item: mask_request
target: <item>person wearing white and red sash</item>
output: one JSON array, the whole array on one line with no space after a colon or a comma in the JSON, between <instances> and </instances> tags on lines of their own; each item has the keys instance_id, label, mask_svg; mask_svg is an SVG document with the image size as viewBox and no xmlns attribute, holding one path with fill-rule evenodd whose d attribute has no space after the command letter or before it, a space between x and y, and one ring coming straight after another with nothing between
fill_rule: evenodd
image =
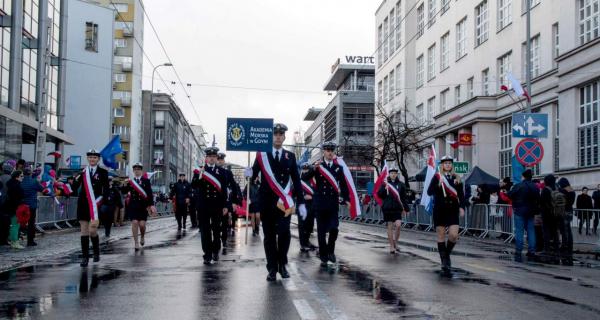
<instances>
[{"instance_id":1,"label":"person wearing white and red sash","mask_svg":"<svg viewBox=\"0 0 600 320\"><path fill-rule=\"evenodd\" d=\"M132 166L134 177L130 178L123 190L125 194L129 193L130 199L126 207L126 213L132 222L132 232L134 243L134 247L137 252L140 248L140 244L143 248L145 244L146 222L149 214L156 215L156 209L154 206L154 202L151 181L143 176L143 165L138 162ZM140 241L138 241L138 231L140 236Z\"/></svg>"},{"instance_id":2,"label":"person wearing white and red sash","mask_svg":"<svg viewBox=\"0 0 600 320\"><path fill-rule=\"evenodd\" d=\"M77 218L80 224L81 236L82 259L81 266L86 267L89 261L89 243L91 239L93 250L93 261L97 263L100 259L100 252L99 239L97 231L99 225L100 209L103 199L108 198L109 186L108 171L98 166L100 158L100 153L93 148L86 153L88 164L81 173L77 175L74 181L74 189L78 189Z\"/></svg>"},{"instance_id":3,"label":"person wearing white and red sash","mask_svg":"<svg viewBox=\"0 0 600 320\"><path fill-rule=\"evenodd\" d=\"M315 162L315 168L302 176L305 179L315 179L316 186L314 190L312 209L316 217L319 249L319 255L322 266L327 266L328 263L333 264L337 262L335 254L335 244L339 231L339 220L338 216L340 200L344 203L349 206L350 200L349 191L345 179L343 168L334 161L337 146L335 142L330 141L322 143L323 155L323 160Z\"/></svg>"},{"instance_id":4,"label":"person wearing white and red sash","mask_svg":"<svg viewBox=\"0 0 600 320\"><path fill-rule=\"evenodd\" d=\"M305 218L298 216L299 243L300 241L301 252L307 252L318 248L310 242L310 237L314 229L315 217L312 207L314 192L316 185L313 178L307 179L303 176L308 173L313 167L308 163L303 163L301 175L302 182L302 186L304 193L305 205L307 210L307 214Z\"/></svg>"},{"instance_id":5,"label":"person wearing white and red sash","mask_svg":"<svg viewBox=\"0 0 600 320\"><path fill-rule=\"evenodd\" d=\"M446 156L441 159L440 170L434 176L427 191L428 195L433 197L434 202L433 207L433 222L436 229L438 249L442 265L442 271L445 276L451 276L451 264L450 255L458 239L459 225L459 218L464 216L465 203L463 186L459 176L454 173L453 162L453 157ZM446 242L446 229L448 234L448 238Z\"/></svg>"},{"instance_id":6,"label":"person wearing white and red sash","mask_svg":"<svg viewBox=\"0 0 600 320\"><path fill-rule=\"evenodd\" d=\"M222 217L228 214L226 201L227 197L226 179L224 170L216 165L217 161L217 154L219 150L217 147L209 147L204 150L206 157L206 163L201 172L194 174L192 181L192 188L197 190L199 196L198 207L198 218L202 244L204 264L208 265L219 260L219 252L221 248Z\"/></svg>"},{"instance_id":7,"label":"person wearing white and red sash","mask_svg":"<svg viewBox=\"0 0 600 320\"><path fill-rule=\"evenodd\" d=\"M307 216L299 173L295 154L282 148L287 129L285 125L279 123L274 125L273 132L273 149L269 152L258 152L252 170L247 170L246 176L251 172L251 182L260 174L261 180L259 195L260 210L264 236L264 245L267 262L267 268L268 272L267 281L275 281L277 272L279 272L282 278L290 278L289 273L286 268L288 254L291 239L290 224L292 213L297 207L301 216ZM291 195L285 190L287 185L291 185Z\"/></svg>"},{"instance_id":8,"label":"person wearing white and red sash","mask_svg":"<svg viewBox=\"0 0 600 320\"><path fill-rule=\"evenodd\" d=\"M387 231L388 241L390 245L390 254L394 254L399 251L397 244L400 234L402 216L406 214L409 210L406 197L406 190L404 185L398 177L398 168L392 167L388 170L389 175L384 183L379 188L377 195L382 201L382 208L384 220L387 225Z\"/></svg>"}]
</instances>

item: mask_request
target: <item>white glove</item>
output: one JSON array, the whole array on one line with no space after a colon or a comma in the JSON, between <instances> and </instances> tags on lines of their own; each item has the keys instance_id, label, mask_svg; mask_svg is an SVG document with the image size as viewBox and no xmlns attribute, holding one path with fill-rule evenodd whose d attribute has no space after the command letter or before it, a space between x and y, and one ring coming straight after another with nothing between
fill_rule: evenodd
<instances>
[{"instance_id":1,"label":"white glove","mask_svg":"<svg viewBox=\"0 0 600 320\"><path fill-rule=\"evenodd\" d=\"M298 208L299 214L303 221L304 220L305 220L307 216L307 212L305 204L300 204Z\"/></svg>"},{"instance_id":2,"label":"white glove","mask_svg":"<svg viewBox=\"0 0 600 320\"><path fill-rule=\"evenodd\" d=\"M248 178L252 177L253 173L253 172L252 168L248 167L246 169L245 167L244 173L244 177Z\"/></svg>"}]
</instances>

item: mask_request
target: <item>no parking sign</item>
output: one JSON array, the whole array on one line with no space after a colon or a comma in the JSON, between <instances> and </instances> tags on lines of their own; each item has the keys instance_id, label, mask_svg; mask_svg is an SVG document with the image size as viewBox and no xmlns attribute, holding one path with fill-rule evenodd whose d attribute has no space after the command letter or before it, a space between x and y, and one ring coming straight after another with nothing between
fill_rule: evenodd
<instances>
[{"instance_id":1,"label":"no parking sign","mask_svg":"<svg viewBox=\"0 0 600 320\"><path fill-rule=\"evenodd\" d=\"M542 144L538 141L534 139L529 138L521 140L516 146L515 149L515 156L517 161L526 167L532 167L540 163L543 158L544 154L544 150Z\"/></svg>"}]
</instances>

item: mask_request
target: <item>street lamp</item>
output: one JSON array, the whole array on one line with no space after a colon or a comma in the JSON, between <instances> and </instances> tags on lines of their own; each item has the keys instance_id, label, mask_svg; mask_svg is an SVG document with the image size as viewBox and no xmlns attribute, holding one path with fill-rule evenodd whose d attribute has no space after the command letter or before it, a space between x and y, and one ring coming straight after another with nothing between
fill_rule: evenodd
<instances>
[{"instance_id":1,"label":"street lamp","mask_svg":"<svg viewBox=\"0 0 600 320\"><path fill-rule=\"evenodd\" d=\"M155 66L153 69L151 83L150 107L150 112L149 116L150 120L149 127L151 129L150 136L150 146L152 143L152 136L154 133L152 129L153 129L152 115L153 115L153 105L154 99L153 101L154 87L154 75L157 69L164 66L169 67L173 66L172 63L168 62ZM142 151L143 149L143 142L142 144ZM152 157L152 154L148 156ZM152 161L149 162L152 164Z\"/></svg>"}]
</instances>

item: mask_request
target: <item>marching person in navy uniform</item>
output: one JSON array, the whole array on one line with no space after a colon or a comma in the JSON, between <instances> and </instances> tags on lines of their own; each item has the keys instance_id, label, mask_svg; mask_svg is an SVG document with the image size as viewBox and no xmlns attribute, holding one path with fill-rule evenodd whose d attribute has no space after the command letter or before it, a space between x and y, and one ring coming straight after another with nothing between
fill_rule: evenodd
<instances>
[{"instance_id":1,"label":"marching person in navy uniform","mask_svg":"<svg viewBox=\"0 0 600 320\"><path fill-rule=\"evenodd\" d=\"M299 239L301 250L301 252L306 252L317 249L317 247L309 241L314 228L315 216L312 207L315 186L314 179L308 179L304 176L313 168L309 163L303 163L302 166L301 177L304 194L305 205L307 210L307 215L303 220L299 214L298 219Z\"/></svg>"},{"instance_id":2,"label":"marching person in navy uniform","mask_svg":"<svg viewBox=\"0 0 600 320\"><path fill-rule=\"evenodd\" d=\"M172 186L170 197L174 198L175 210L175 215L177 222L179 232L183 227L184 231L186 228L187 212L190 199L192 195L190 183L187 182L185 173L180 173L178 181Z\"/></svg>"},{"instance_id":3,"label":"marching person in navy uniform","mask_svg":"<svg viewBox=\"0 0 600 320\"><path fill-rule=\"evenodd\" d=\"M226 245L229 231L232 230L235 222L235 209L234 205L237 206L241 205L241 200L240 202L241 194L240 188L235 180L232 172L225 167L225 161L226 153L219 152L217 156L217 164L224 174L226 183L225 182L227 196L227 200L226 202L228 211L227 215L223 215L222 224L222 231L221 235L222 245L222 254L225 255L227 250Z\"/></svg>"},{"instance_id":4,"label":"marching person in navy uniform","mask_svg":"<svg viewBox=\"0 0 600 320\"><path fill-rule=\"evenodd\" d=\"M323 159L314 163L314 169L302 175L304 179L310 179L314 178L316 183L315 193L313 197L312 209L316 217L319 249L319 256L321 260L321 266L326 266L337 262L335 254L335 244L339 231L339 220L338 216L340 200L349 205L349 192L346 183L342 167L334 162L336 146L336 142L328 141L322 144L323 155Z\"/></svg>"},{"instance_id":5,"label":"marching person in navy uniform","mask_svg":"<svg viewBox=\"0 0 600 320\"><path fill-rule=\"evenodd\" d=\"M459 222L459 216L463 218L465 205L463 185L459 176L454 173L453 158L449 156L445 156L441 159L440 170L434 176L430 183L427 194L433 197L433 220L437 235L437 244L442 266L443 275L447 276L451 276L451 263L450 256L452 251L458 240ZM446 242L446 228L448 235L448 239Z\"/></svg>"},{"instance_id":6,"label":"marching person in navy uniform","mask_svg":"<svg viewBox=\"0 0 600 320\"><path fill-rule=\"evenodd\" d=\"M126 212L132 223L132 233L136 252L140 249L140 245L143 247L145 243L146 223L149 213L155 215L157 210L155 209L151 184L149 179L143 177L143 165L139 162L132 165L134 177L129 179L128 184L125 186L123 191L130 194L130 200L126 208ZM140 240L138 243L138 230L140 235Z\"/></svg>"},{"instance_id":7,"label":"marching person in navy uniform","mask_svg":"<svg viewBox=\"0 0 600 320\"><path fill-rule=\"evenodd\" d=\"M384 220L387 225L387 231L388 241L390 245L390 254L394 254L399 251L397 244L400 234L402 216L406 214L409 210L404 183L401 182L398 177L398 168L393 167L389 169L389 175L386 182L381 186L377 192L379 198L383 199L382 208Z\"/></svg>"},{"instance_id":8,"label":"marching person in navy uniform","mask_svg":"<svg viewBox=\"0 0 600 320\"><path fill-rule=\"evenodd\" d=\"M91 238L93 250L93 262L99 262L100 258L100 251L99 238L97 232L99 224L99 217L100 209L103 199L107 198L109 194L109 184L108 171L98 166L100 158L100 153L93 148L86 153L88 165L83 171L75 177L74 184L74 189L78 189L77 216L80 224L82 256L81 267L87 267L89 260L89 243Z\"/></svg>"},{"instance_id":9,"label":"marching person in navy uniform","mask_svg":"<svg viewBox=\"0 0 600 320\"><path fill-rule=\"evenodd\" d=\"M260 210L264 236L264 247L267 260L267 268L268 272L267 281L275 281L278 271L283 279L291 277L285 267L288 261L287 256L291 240L290 225L291 215L297 206L302 217L307 215L295 154L282 148L287 128L284 124L274 124L273 133L273 149L269 152L258 152L252 170L247 170L246 175L251 175L250 181L255 181L260 172L261 176L261 183L259 191Z\"/></svg>"},{"instance_id":10,"label":"marching person in navy uniform","mask_svg":"<svg viewBox=\"0 0 600 320\"><path fill-rule=\"evenodd\" d=\"M219 260L219 252L221 245L221 233L222 229L221 224L223 217L228 213L226 201L227 200L226 181L224 170L216 165L217 159L218 148L214 147L207 147L205 151L207 163L199 173L194 175L192 182L192 186L199 191L199 200L198 204L199 210L199 214L198 218L201 235L202 248L204 253L204 264L208 265L211 264L211 258L215 262Z\"/></svg>"}]
</instances>

